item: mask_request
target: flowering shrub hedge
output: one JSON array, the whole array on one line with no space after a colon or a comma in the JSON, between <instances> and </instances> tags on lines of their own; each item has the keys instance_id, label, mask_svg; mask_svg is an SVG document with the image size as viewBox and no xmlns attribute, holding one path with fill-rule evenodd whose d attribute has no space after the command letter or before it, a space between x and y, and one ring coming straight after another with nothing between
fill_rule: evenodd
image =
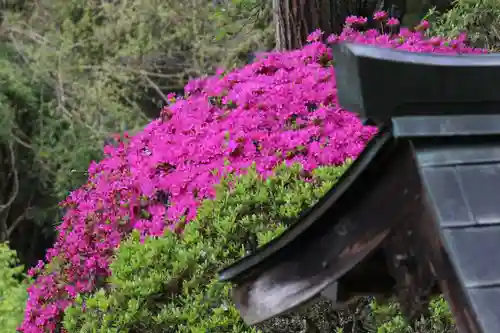
<instances>
[{"instance_id":1,"label":"flowering shrub hedge","mask_svg":"<svg viewBox=\"0 0 500 333\"><path fill-rule=\"evenodd\" d=\"M147 236L162 236L167 228L178 235L196 216L200 202L215 195L214 186L227 174L243 174L253 163L257 173L265 178L281 163L302 165L304 179L319 166L342 165L346 159L356 158L376 129L363 126L356 115L338 107L332 55L327 43L350 41L418 52L454 53L486 51L467 47L463 35L453 41L437 38L426 39L424 34L427 24L423 22L413 31L399 29L397 19L388 19L386 13L376 13L381 29L362 31L366 19L349 17L346 28L340 36L328 36L326 44L320 31L311 34L308 45L299 50L261 55L254 63L228 73L220 71L216 75L191 81L185 88L185 98L169 95L171 103L162 112L162 116L145 127L143 131L133 136L116 137L117 145L105 147L106 158L89 166L87 184L69 195L61 205L66 211L54 247L48 251L45 264L41 262L30 272L37 280L30 288L24 321L20 329L23 333L54 332L60 328L63 312L79 295L83 297L106 286L115 251L124 237L135 229L143 239Z\"/></svg>"},{"instance_id":2,"label":"flowering shrub hedge","mask_svg":"<svg viewBox=\"0 0 500 333\"><path fill-rule=\"evenodd\" d=\"M304 182L302 169L299 164L288 168L282 164L264 182L254 167L244 176L228 175L217 187L217 194L215 200L205 200L198 210L197 217L186 226L182 235L168 232L162 237L146 237L142 245L137 231L119 246L115 259L111 265L112 274L108 281L109 285L89 297L78 297L76 303L65 311L64 328L73 333L124 333L128 332L143 333L204 333L208 332L227 333L258 333L257 329L246 326L238 311L232 304L229 293L229 285L217 281L216 274L218 270L244 255L246 251L254 251L255 247L265 244L286 229L287 221L292 221L299 213L319 200L334 184L343 173L346 166L317 168L312 173L308 182ZM335 325L326 332L333 333ZM288 332L295 332L289 327Z\"/></svg>"}]
</instances>

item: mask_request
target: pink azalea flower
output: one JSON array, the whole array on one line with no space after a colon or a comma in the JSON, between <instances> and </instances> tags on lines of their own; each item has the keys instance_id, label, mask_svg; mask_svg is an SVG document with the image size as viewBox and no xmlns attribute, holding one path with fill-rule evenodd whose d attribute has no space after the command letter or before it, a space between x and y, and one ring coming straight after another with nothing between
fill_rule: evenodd
<instances>
[{"instance_id":1,"label":"pink azalea flower","mask_svg":"<svg viewBox=\"0 0 500 333\"><path fill-rule=\"evenodd\" d=\"M384 11L376 11L373 16L373 19L377 21L382 21L388 18L388 13Z\"/></svg>"},{"instance_id":2,"label":"pink azalea flower","mask_svg":"<svg viewBox=\"0 0 500 333\"><path fill-rule=\"evenodd\" d=\"M314 31L307 37L307 41L310 42L315 42L320 40L323 34L324 33L320 30L318 29Z\"/></svg>"},{"instance_id":3,"label":"pink azalea flower","mask_svg":"<svg viewBox=\"0 0 500 333\"><path fill-rule=\"evenodd\" d=\"M389 18L387 22L387 26L398 26L400 25L400 21L396 18Z\"/></svg>"}]
</instances>

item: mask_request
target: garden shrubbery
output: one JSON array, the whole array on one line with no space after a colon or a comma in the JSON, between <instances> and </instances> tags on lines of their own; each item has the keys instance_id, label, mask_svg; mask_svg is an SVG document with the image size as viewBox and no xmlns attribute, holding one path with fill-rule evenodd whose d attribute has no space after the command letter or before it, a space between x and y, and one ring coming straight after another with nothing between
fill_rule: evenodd
<instances>
[{"instance_id":1,"label":"garden shrubbery","mask_svg":"<svg viewBox=\"0 0 500 333\"><path fill-rule=\"evenodd\" d=\"M429 316L420 318L414 325L410 326L400 311L397 303L381 304L373 302L370 305L371 314L370 312L369 323L377 333L453 333L457 332L448 304L443 297L439 297L432 300L429 306Z\"/></svg>"},{"instance_id":2,"label":"garden shrubbery","mask_svg":"<svg viewBox=\"0 0 500 333\"><path fill-rule=\"evenodd\" d=\"M18 260L15 251L9 249L8 244L4 243L0 243L0 332L12 333L15 332L17 327L22 320L27 294L26 289L28 285L22 266L18 265Z\"/></svg>"},{"instance_id":3,"label":"garden shrubbery","mask_svg":"<svg viewBox=\"0 0 500 333\"><path fill-rule=\"evenodd\" d=\"M37 280L30 288L22 332L55 332L60 330L63 322L69 332L203 332L209 329L219 332L252 332L241 323L227 296L227 287L214 281L214 271L268 240L284 229L287 218L292 219L329 189L339 176L339 169L347 160L356 158L375 131L374 127L363 126L357 116L338 107L332 55L320 31L315 31L309 38L310 43L300 50L262 55L253 64L228 72L218 71L215 75L190 81L185 87L186 97L167 95L169 103L163 110L160 118L153 121L140 132L116 137L116 145L105 146L105 159L89 166L87 183L69 195L60 205L66 210L54 247L48 251L47 258L30 272ZM340 36L328 36L327 42L349 41L418 52L455 53L480 53L486 51L467 47L461 39L425 38L426 21L413 31L398 28L399 22L377 12L382 29L387 27L388 35L372 29L361 33L366 19L349 17L348 25ZM213 187L221 181L217 191Z\"/></svg>"},{"instance_id":4,"label":"garden shrubbery","mask_svg":"<svg viewBox=\"0 0 500 333\"><path fill-rule=\"evenodd\" d=\"M496 0L455 0L453 8L446 12L442 13L431 11L428 16L434 23L430 32L434 35L456 37L463 33L467 33L468 39L474 47L487 48L496 52L500 51L500 3Z\"/></svg>"},{"instance_id":5,"label":"garden shrubbery","mask_svg":"<svg viewBox=\"0 0 500 333\"><path fill-rule=\"evenodd\" d=\"M264 181L254 168L242 177L228 176L217 187L216 200L205 200L198 210L197 217L186 226L181 234L167 231L163 237L147 237L143 244L137 231L120 245L111 268L112 274L107 285L91 296L80 296L75 305L66 310L64 326L69 332L169 332L173 333L238 332L256 332L256 330L245 326L229 297L229 286L216 280L217 271L275 237L288 227L284 221L292 221L300 212L313 204L332 187L346 167L328 167L315 169L306 183L302 168L297 164L290 168L283 164L275 170L275 174Z\"/></svg>"},{"instance_id":6,"label":"garden shrubbery","mask_svg":"<svg viewBox=\"0 0 500 333\"><path fill-rule=\"evenodd\" d=\"M227 175L216 187L216 199L205 200L199 208L197 217L185 227L182 235L166 231L163 237L146 237L142 243L140 235L136 230L122 242L111 265L112 272L107 285L89 296L78 296L75 304L65 310L64 327L69 332L118 333L122 332L195 333L215 332L224 333L258 333L257 329L246 326L231 301L228 284L218 282L216 278L217 271L273 239L285 230L301 211L313 205L334 185L350 164L346 163L342 166L316 168L308 178L304 179L303 168L298 164L289 167L281 163L265 181L252 167L244 176ZM375 327L379 333L407 332L409 327L395 304L381 305L372 302L369 306L371 314L363 318L363 327ZM417 332L452 333L453 324L446 301L438 299L431 303L431 317L423 319L417 323ZM314 324L318 317L324 321L327 308L302 311ZM335 327L347 323L340 320L335 321L330 317L328 333L334 333ZM277 331L272 320L261 326L268 332ZM279 331L292 332L291 327L282 327Z\"/></svg>"}]
</instances>

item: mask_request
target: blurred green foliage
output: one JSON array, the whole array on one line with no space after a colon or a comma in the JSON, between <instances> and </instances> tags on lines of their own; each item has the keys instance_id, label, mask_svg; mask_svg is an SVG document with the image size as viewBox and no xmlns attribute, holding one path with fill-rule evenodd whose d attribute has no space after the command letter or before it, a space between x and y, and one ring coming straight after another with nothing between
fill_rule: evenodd
<instances>
[{"instance_id":1,"label":"blurred green foliage","mask_svg":"<svg viewBox=\"0 0 500 333\"><path fill-rule=\"evenodd\" d=\"M487 48L496 52L500 51L500 2L497 0L455 0L453 4L453 8L443 13L432 10L427 15L428 19L433 23L430 32L435 35L454 37L462 33L466 32L472 45L476 47Z\"/></svg>"},{"instance_id":2,"label":"blurred green foliage","mask_svg":"<svg viewBox=\"0 0 500 333\"><path fill-rule=\"evenodd\" d=\"M23 273L23 267L18 265L18 261L15 251L10 250L7 243L0 243L0 332L11 333L16 332L16 327L21 323L24 312L24 307L27 297L27 292L26 290L28 283Z\"/></svg>"},{"instance_id":3,"label":"blurred green foliage","mask_svg":"<svg viewBox=\"0 0 500 333\"><path fill-rule=\"evenodd\" d=\"M0 33L0 150L4 163L0 167L0 203L9 208L0 210L0 240L11 240L12 246L17 249L23 262L32 264L43 255L43 250L52 240L55 225L62 218L56 203L86 181L86 171L90 161L102 158L102 146L112 133L135 132L158 114L168 91L181 91L187 79L212 73L219 66L229 68L243 64L249 52L256 50L265 50L272 46L272 30L269 4L255 0L234 0L215 4L210 0L177 1L173 0L119 0L115 1L77 0L21 0L3 2ZM41 235L45 235L45 241L31 247Z\"/></svg>"}]
</instances>

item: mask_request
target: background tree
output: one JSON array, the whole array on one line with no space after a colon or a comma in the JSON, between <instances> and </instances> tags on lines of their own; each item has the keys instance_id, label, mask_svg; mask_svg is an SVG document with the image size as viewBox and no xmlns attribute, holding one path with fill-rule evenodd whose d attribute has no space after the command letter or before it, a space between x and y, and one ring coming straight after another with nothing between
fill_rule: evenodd
<instances>
[{"instance_id":1,"label":"background tree","mask_svg":"<svg viewBox=\"0 0 500 333\"><path fill-rule=\"evenodd\" d=\"M0 0L0 243L8 240L17 252L22 263L29 267L44 256L46 248L52 245L56 226L61 220L62 215L57 203L86 181L86 171L91 161L102 159L103 143L109 143L113 133L136 132L159 114L169 92L182 93L187 79L212 74L217 67L231 68L245 64L249 51L272 48L271 2L255 0L232 0L214 4L211 0L178 1L174 0L118 0L114 1L64 0Z\"/></svg>"},{"instance_id":2,"label":"background tree","mask_svg":"<svg viewBox=\"0 0 500 333\"><path fill-rule=\"evenodd\" d=\"M466 32L470 42L473 46L480 47L485 47L497 53L500 49L500 2L497 0L455 0L453 8L444 12L437 9L430 12L429 18L433 23L431 27L431 34L438 35L456 36L463 32Z\"/></svg>"},{"instance_id":3,"label":"background tree","mask_svg":"<svg viewBox=\"0 0 500 333\"><path fill-rule=\"evenodd\" d=\"M340 33L345 18L351 15L362 16L370 19L375 10L385 10L393 17L403 20L406 14L409 14L408 26L411 26L420 20L430 8L435 7L439 12L450 8L451 0L272 0L276 39L276 46L278 50L296 49L302 47L308 35L316 29L320 29L327 35L334 33Z\"/></svg>"}]
</instances>

